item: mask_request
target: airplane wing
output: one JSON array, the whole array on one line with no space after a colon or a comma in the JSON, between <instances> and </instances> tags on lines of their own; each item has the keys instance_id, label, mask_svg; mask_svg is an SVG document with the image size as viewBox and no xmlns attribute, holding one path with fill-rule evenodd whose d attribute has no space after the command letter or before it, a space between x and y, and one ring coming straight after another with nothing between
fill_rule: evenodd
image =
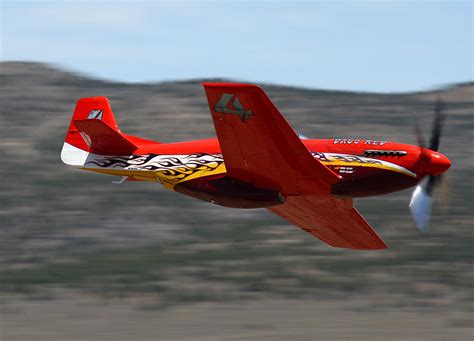
<instances>
[{"instance_id":1,"label":"airplane wing","mask_svg":"<svg viewBox=\"0 0 474 341\"><path fill-rule=\"evenodd\" d=\"M376 233L359 213L352 205L352 199L340 199L328 196L324 197L312 195L307 195L303 196L292 196L287 198L284 204L271 207L267 209L276 214L326 243L334 247L364 250L386 249L387 247L383 241Z\"/></svg>"},{"instance_id":2,"label":"airplane wing","mask_svg":"<svg viewBox=\"0 0 474 341\"><path fill-rule=\"evenodd\" d=\"M340 180L340 177L314 158L262 89L255 85L227 83L203 83L208 100L215 128L222 152L227 172L230 177L246 182L251 183L255 186L277 190L286 195L299 195L305 193L321 193L329 194L331 190L331 185Z\"/></svg>"}]
</instances>

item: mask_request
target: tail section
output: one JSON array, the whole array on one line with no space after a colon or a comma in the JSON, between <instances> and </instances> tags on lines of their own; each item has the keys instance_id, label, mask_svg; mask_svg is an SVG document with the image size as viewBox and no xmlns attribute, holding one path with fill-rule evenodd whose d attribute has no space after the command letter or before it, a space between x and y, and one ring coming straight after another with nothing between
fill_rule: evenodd
<instances>
[{"instance_id":1,"label":"tail section","mask_svg":"<svg viewBox=\"0 0 474 341\"><path fill-rule=\"evenodd\" d=\"M78 101L67 133L61 156L62 161L67 164L82 167L90 153L105 155L130 155L138 147L122 134L117 124L108 100L106 97L93 97L91 98L83 98Z\"/></svg>"}]
</instances>

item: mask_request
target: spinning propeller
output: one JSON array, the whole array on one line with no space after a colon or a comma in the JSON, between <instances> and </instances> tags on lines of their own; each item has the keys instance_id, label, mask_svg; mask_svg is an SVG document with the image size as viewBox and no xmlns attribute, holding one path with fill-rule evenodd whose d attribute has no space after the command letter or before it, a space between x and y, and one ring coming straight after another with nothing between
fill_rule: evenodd
<instances>
[{"instance_id":1,"label":"spinning propeller","mask_svg":"<svg viewBox=\"0 0 474 341\"><path fill-rule=\"evenodd\" d=\"M439 148L441 135L446 117L444 113L444 104L438 97L434 111L434 118L429 146L427 149L417 121L415 118L415 125L418 143L420 147L419 168L421 173L425 174L413 192L409 206L411 212L417 226L422 232L427 232L428 230L432 204L433 200L432 196L435 189L441 182L442 173L448 169L451 164L448 158L438 152Z\"/></svg>"}]
</instances>

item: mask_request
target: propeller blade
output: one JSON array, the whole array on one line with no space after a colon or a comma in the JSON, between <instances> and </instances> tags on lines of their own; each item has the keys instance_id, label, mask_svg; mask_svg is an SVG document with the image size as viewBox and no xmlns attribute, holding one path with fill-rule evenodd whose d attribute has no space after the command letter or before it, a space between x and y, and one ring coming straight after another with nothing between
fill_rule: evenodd
<instances>
[{"instance_id":1,"label":"propeller blade","mask_svg":"<svg viewBox=\"0 0 474 341\"><path fill-rule=\"evenodd\" d=\"M431 135L429 147L430 150L437 151L439 150L440 140L442 131L446 117L444 111L445 105L438 96L435 107L435 116L433 122L432 130Z\"/></svg>"},{"instance_id":2,"label":"propeller blade","mask_svg":"<svg viewBox=\"0 0 474 341\"><path fill-rule=\"evenodd\" d=\"M419 147L424 148L426 147L426 144L422 133L420 127L419 121L417 115L415 114L417 113L413 114L413 120L415 127L415 132L417 140Z\"/></svg>"},{"instance_id":3,"label":"propeller blade","mask_svg":"<svg viewBox=\"0 0 474 341\"><path fill-rule=\"evenodd\" d=\"M431 176L425 176L420 182L415 189L412 195L409 207L412 215L419 230L424 233L428 232L429 226L429 222L431 213L431 209L433 200L432 195L435 183L435 177Z\"/></svg>"},{"instance_id":4,"label":"propeller blade","mask_svg":"<svg viewBox=\"0 0 474 341\"><path fill-rule=\"evenodd\" d=\"M443 174L436 177L436 186L435 201L439 202L441 208L446 212L449 205L449 184L447 179L446 178L445 174Z\"/></svg>"}]
</instances>

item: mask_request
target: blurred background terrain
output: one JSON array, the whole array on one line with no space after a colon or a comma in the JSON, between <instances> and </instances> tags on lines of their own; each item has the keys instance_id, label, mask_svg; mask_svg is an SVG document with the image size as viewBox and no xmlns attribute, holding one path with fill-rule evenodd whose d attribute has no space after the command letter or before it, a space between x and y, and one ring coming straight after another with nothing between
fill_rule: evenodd
<instances>
[{"instance_id":1,"label":"blurred background terrain","mask_svg":"<svg viewBox=\"0 0 474 341\"><path fill-rule=\"evenodd\" d=\"M407 208L411 191L355 201L356 206L389 246L388 250L371 252L334 249L263 210L236 210L211 205L162 189L159 184L132 182L116 186L110 182L115 178L73 170L62 164L59 155L77 98L101 95L108 97L121 130L129 134L164 142L204 138L215 136L201 80L136 84L98 80L40 63L1 62L0 67L0 149L3 163L1 169L0 246L0 340L119 340L140 339L191 340L288 339L301 340L318 339L409 340L470 340L473 336L473 189L472 172L474 88L474 83L454 84L430 91L394 94L318 90L262 84L264 88L295 130L311 138L372 138L416 144L412 114L417 115L428 140L436 94L440 95L447 105L448 118L440 150L451 159L453 165L446 178L447 201L435 203L430 234L419 235Z\"/></svg>"}]
</instances>

